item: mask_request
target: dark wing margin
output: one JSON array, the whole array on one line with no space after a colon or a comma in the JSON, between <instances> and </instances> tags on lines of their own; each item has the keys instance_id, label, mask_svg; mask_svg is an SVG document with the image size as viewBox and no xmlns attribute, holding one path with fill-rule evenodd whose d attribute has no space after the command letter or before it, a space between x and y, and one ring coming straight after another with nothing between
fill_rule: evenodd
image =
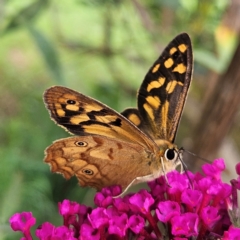
<instances>
[{"instance_id":1,"label":"dark wing margin","mask_svg":"<svg viewBox=\"0 0 240 240\"><path fill-rule=\"evenodd\" d=\"M174 142L178 126L186 99L188 90L190 85L193 65L192 47L190 38L187 33L182 33L174 38L168 45L147 73L141 86L138 93L138 105L139 113L147 128L148 134L156 139L159 138Z\"/></svg>"}]
</instances>

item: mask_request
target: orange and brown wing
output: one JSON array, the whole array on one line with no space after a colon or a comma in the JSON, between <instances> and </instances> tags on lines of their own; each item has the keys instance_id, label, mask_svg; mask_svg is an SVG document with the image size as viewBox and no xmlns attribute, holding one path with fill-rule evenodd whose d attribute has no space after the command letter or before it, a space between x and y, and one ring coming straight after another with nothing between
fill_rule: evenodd
<instances>
[{"instance_id":1,"label":"orange and brown wing","mask_svg":"<svg viewBox=\"0 0 240 240\"><path fill-rule=\"evenodd\" d=\"M51 166L51 171L54 172L60 173L67 179L68 179L75 175L82 187L87 186L93 187L99 190L106 186L121 185L123 190L137 177L144 176L152 174L151 164L148 164L151 160L145 150L141 145L132 143L127 143L124 141L96 135L90 136L77 136L58 140L46 149L46 158L43 160Z\"/></svg>"},{"instance_id":2,"label":"orange and brown wing","mask_svg":"<svg viewBox=\"0 0 240 240\"><path fill-rule=\"evenodd\" d=\"M193 64L191 41L189 37L186 33L182 33L172 40L159 57L147 73L141 86L138 92L138 109L131 109L125 110L122 114L130 120L132 119L134 124L138 124L137 126L152 137L154 139L165 139L171 142L174 142L178 126L190 84Z\"/></svg>"},{"instance_id":3,"label":"orange and brown wing","mask_svg":"<svg viewBox=\"0 0 240 240\"><path fill-rule=\"evenodd\" d=\"M73 90L59 86L55 86L46 90L44 94L44 99L47 109L48 109L52 119L59 125L71 133L78 135L90 135L92 134L105 136L110 138L114 138L134 143L137 143L144 146L152 151L156 148L155 143L133 124L123 116L112 109L94 99L93 99Z\"/></svg>"}]
</instances>

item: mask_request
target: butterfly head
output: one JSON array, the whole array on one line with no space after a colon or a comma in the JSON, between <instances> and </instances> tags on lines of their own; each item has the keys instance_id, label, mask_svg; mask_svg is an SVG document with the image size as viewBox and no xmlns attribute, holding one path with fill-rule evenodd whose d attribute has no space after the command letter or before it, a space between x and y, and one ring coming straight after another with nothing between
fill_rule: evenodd
<instances>
[{"instance_id":1,"label":"butterfly head","mask_svg":"<svg viewBox=\"0 0 240 240\"><path fill-rule=\"evenodd\" d=\"M162 169L163 174L165 174L171 171L176 169L177 166L182 165L181 161L182 155L181 151L178 149L176 145L166 140L160 139L156 140L156 142L159 147L159 156L160 162Z\"/></svg>"}]
</instances>

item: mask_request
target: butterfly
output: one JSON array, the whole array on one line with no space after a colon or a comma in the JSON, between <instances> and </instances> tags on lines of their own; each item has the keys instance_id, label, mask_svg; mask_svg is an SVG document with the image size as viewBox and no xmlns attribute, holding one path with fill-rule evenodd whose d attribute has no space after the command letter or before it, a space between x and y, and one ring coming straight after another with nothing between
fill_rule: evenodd
<instances>
[{"instance_id":1,"label":"butterfly","mask_svg":"<svg viewBox=\"0 0 240 240\"><path fill-rule=\"evenodd\" d=\"M44 161L50 165L52 172L61 173L67 180L75 175L82 187L87 186L93 187L100 191L105 186L121 185L123 193L132 185L142 182L150 181L175 169L181 163L180 158L181 152L174 143L176 134L191 80L193 62L191 40L187 33L182 33L174 38L168 45L147 73L141 85L137 95L138 107L125 109L121 114L100 102L71 89L60 86L53 86L46 90L43 98L51 117L56 123L75 136L58 140L46 149Z\"/></svg>"}]
</instances>

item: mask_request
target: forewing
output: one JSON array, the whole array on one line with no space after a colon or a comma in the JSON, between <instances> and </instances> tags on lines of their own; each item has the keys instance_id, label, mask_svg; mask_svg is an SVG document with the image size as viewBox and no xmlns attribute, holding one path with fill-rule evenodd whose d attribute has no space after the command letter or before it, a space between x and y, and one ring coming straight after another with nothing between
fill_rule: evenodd
<instances>
[{"instance_id":1,"label":"forewing","mask_svg":"<svg viewBox=\"0 0 240 240\"><path fill-rule=\"evenodd\" d=\"M147 127L147 132L155 139L165 139L171 142L174 142L175 137L185 101L191 80L192 69L193 65L192 61L192 50L190 38L186 33L182 33L172 40L160 56L147 73L138 93L138 105L139 113L144 122Z\"/></svg>"},{"instance_id":2,"label":"forewing","mask_svg":"<svg viewBox=\"0 0 240 240\"><path fill-rule=\"evenodd\" d=\"M71 133L82 136L92 134L105 136L110 138L123 140L128 142L137 143L154 152L157 145L133 124L123 116L112 109L94 99L93 99L73 90L59 86L55 86L46 90L44 94L44 99L46 106L50 113L52 119L58 124L67 130Z\"/></svg>"},{"instance_id":3,"label":"forewing","mask_svg":"<svg viewBox=\"0 0 240 240\"><path fill-rule=\"evenodd\" d=\"M138 109L136 108L129 108L125 109L122 113L121 111L121 114L130 121L141 130L146 134L149 134L149 127L146 123L142 118L140 114Z\"/></svg>"}]
</instances>

